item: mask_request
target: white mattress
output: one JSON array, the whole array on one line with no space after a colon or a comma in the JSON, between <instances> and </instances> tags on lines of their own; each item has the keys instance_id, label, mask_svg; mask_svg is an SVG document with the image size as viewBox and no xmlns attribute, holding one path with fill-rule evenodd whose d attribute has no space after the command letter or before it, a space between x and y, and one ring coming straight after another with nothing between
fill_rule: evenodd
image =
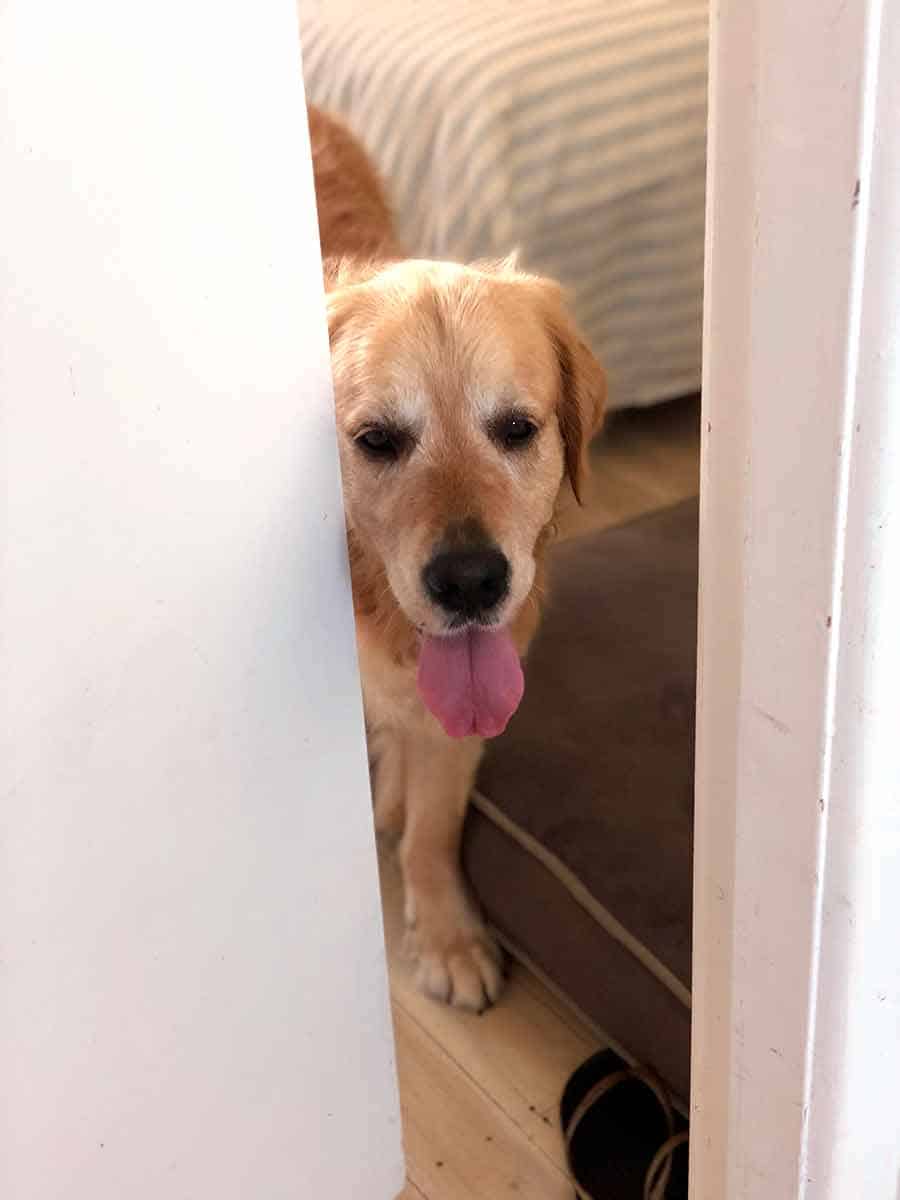
<instances>
[{"instance_id":1,"label":"white mattress","mask_svg":"<svg viewBox=\"0 0 900 1200\"><path fill-rule=\"evenodd\" d=\"M570 291L576 317L609 372L611 407L645 405L700 389L708 0L299 0L306 88L309 100L344 117L371 152L387 182L404 244L416 256L468 260L521 250L524 267L557 277Z\"/></svg>"}]
</instances>

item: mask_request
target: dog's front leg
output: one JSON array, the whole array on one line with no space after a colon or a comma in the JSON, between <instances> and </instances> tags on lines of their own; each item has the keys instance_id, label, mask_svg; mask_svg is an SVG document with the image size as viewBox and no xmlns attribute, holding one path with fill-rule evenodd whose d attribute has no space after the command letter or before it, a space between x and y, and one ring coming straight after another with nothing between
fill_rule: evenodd
<instances>
[{"instance_id":1,"label":"dog's front leg","mask_svg":"<svg viewBox=\"0 0 900 1200\"><path fill-rule=\"evenodd\" d=\"M377 833L397 838L402 832L405 819L406 781L406 738L402 730L388 726L383 726L369 731L368 744L372 777L374 820Z\"/></svg>"},{"instance_id":2,"label":"dog's front leg","mask_svg":"<svg viewBox=\"0 0 900 1200\"><path fill-rule=\"evenodd\" d=\"M464 881L460 861L460 843L465 812L483 746L477 737L455 740L431 730L426 735L409 739L406 757L406 824L399 854L404 878L408 946L417 958L417 981L421 989L434 997L460 1007L480 1012L495 1000L502 984L501 953L486 929Z\"/></svg>"}]
</instances>

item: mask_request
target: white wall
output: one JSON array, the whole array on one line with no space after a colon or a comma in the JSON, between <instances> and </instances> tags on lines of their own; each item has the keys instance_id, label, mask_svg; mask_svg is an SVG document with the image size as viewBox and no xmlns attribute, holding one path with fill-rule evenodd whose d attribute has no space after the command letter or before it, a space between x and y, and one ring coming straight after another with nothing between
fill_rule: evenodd
<instances>
[{"instance_id":1,"label":"white wall","mask_svg":"<svg viewBox=\"0 0 900 1200\"><path fill-rule=\"evenodd\" d=\"M0 1192L6 1200L239 1200L341 1196L385 1200L401 1187L402 1163L359 693L356 674L297 31L292 0L134 4L100 0L4 0L0 19L0 386L6 503L3 523L0 789Z\"/></svg>"}]
</instances>

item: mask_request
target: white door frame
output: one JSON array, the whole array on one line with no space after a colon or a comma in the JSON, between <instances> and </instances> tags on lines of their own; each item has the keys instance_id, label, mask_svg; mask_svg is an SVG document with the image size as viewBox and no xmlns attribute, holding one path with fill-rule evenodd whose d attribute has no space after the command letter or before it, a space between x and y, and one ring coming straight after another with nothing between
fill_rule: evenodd
<instances>
[{"instance_id":1,"label":"white door frame","mask_svg":"<svg viewBox=\"0 0 900 1200\"><path fill-rule=\"evenodd\" d=\"M695 870L692 1200L896 1200L900 1193L900 935L900 767L893 742L900 737L900 232L900 0L737 0L713 6L701 513L701 574Z\"/></svg>"}]
</instances>

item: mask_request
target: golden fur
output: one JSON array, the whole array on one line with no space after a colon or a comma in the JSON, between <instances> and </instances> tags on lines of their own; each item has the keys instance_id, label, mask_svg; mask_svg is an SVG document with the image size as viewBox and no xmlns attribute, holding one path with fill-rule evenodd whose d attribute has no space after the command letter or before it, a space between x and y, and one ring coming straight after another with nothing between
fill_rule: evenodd
<instances>
[{"instance_id":1,"label":"golden fur","mask_svg":"<svg viewBox=\"0 0 900 1200\"><path fill-rule=\"evenodd\" d=\"M500 612L522 656L537 629L543 585L543 558L566 479L578 495L588 442L602 419L606 378L568 316L558 284L520 271L513 260L469 266L402 257L382 185L362 147L344 126L312 107L309 114L322 250L355 613L378 829L402 834L400 845L410 949L417 956L420 986L437 997L475 1010L494 1000L501 984L500 956L461 879L459 844L464 814L483 746L479 738L450 739L420 700L415 679L420 635L446 632L445 618L422 589L422 568L442 538L473 524L501 548L511 567L510 588ZM406 430L413 449L388 467L361 452L360 439L368 430ZM538 431L525 451L505 451L489 431L513 412L523 415Z\"/></svg>"}]
</instances>

